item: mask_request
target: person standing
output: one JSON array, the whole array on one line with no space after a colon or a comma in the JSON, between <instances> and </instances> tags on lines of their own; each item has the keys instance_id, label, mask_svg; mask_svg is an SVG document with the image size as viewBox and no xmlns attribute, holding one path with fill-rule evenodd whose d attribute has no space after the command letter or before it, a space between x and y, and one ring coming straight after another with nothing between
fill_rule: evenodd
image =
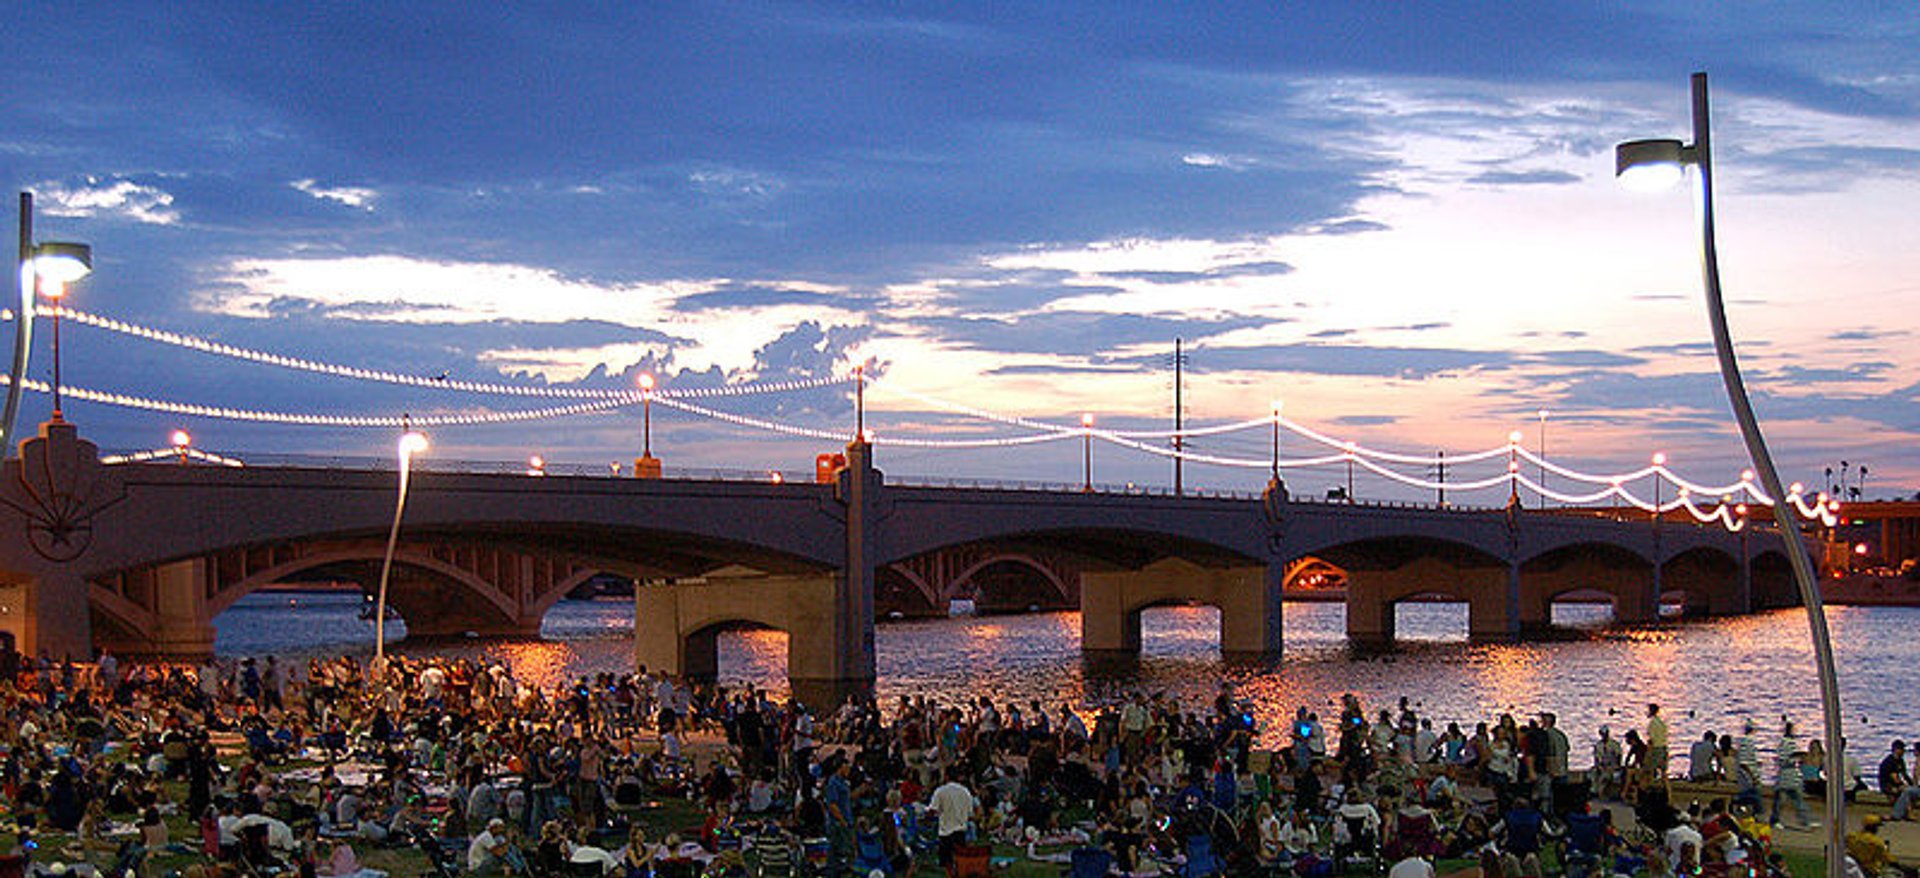
<instances>
[{"instance_id":1,"label":"person standing","mask_svg":"<svg viewBox=\"0 0 1920 878\"><path fill-rule=\"evenodd\" d=\"M1648 703L1647 708L1646 743L1648 748L1647 768L1657 782L1665 783L1667 777L1669 758L1669 730L1667 724L1660 714L1660 706L1656 703Z\"/></svg>"},{"instance_id":2,"label":"person standing","mask_svg":"<svg viewBox=\"0 0 1920 878\"><path fill-rule=\"evenodd\" d=\"M1774 786L1769 823L1774 826L1779 826L1781 802L1784 798L1794 805L1799 830L1814 827L1809 819L1804 794L1804 782L1800 767L1801 754L1791 720L1782 719L1782 735L1776 749Z\"/></svg>"},{"instance_id":3,"label":"person standing","mask_svg":"<svg viewBox=\"0 0 1920 878\"><path fill-rule=\"evenodd\" d=\"M951 874L956 850L966 839L967 831L977 805L974 796L962 781L964 775L960 765L948 767L945 783L933 792L929 807L937 815L938 855L940 864Z\"/></svg>"}]
</instances>

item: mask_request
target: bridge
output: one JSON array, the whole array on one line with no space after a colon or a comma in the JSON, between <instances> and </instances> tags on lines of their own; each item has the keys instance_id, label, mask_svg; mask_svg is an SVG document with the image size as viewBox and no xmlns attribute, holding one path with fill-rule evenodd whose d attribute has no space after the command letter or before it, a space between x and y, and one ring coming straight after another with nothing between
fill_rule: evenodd
<instances>
[{"instance_id":1,"label":"bridge","mask_svg":"<svg viewBox=\"0 0 1920 878\"><path fill-rule=\"evenodd\" d=\"M390 600L414 636L536 633L545 609L586 579L603 571L636 579L636 662L695 677L716 674L718 632L739 626L774 627L789 635L788 669L797 693L827 695L872 685L877 605L933 611L958 589L974 589L988 604L1080 607L1084 650L1095 655L1138 652L1141 612L1160 605L1202 603L1221 609L1221 651L1234 656L1278 656L1282 648L1282 593L1289 570L1330 565L1345 573L1348 634L1358 643L1391 641L1396 604L1432 594L1466 602L1472 637L1515 640L1547 627L1554 599L1575 593L1608 599L1622 623L1654 621L1661 601L1679 597L1692 612L1726 616L1796 601L1779 535L1749 528L1581 512L1322 502L1291 497L1277 477L1260 496L1175 496L1125 492L891 485L874 465L872 444L858 439L846 448L846 464L830 483L434 472L415 472ZM105 464L72 423L56 420L42 425L0 472L0 629L25 651L81 657L99 650L185 658L210 653L215 615L260 586L321 569L361 582L379 561L394 511L394 473L290 466L182 466L165 463ZM1025 585L1010 596L991 594L994 576Z\"/></svg>"}]
</instances>

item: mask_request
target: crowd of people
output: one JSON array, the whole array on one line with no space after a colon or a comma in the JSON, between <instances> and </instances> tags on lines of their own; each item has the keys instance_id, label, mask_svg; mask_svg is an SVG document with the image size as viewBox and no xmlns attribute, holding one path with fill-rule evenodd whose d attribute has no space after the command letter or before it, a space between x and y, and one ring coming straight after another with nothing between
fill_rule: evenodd
<instances>
[{"instance_id":1,"label":"crowd of people","mask_svg":"<svg viewBox=\"0 0 1920 878\"><path fill-rule=\"evenodd\" d=\"M1753 722L1726 736L1706 732L1678 757L1658 705L1618 736L1605 726L1578 749L1552 713L1462 723L1423 715L1407 701L1371 711L1350 693L1326 717L1301 706L1285 731L1257 729L1254 706L1224 683L1209 706L1140 693L1093 709L1067 704L852 699L819 713L748 687L697 686L659 674L596 675L554 690L523 684L506 664L459 658L314 659L292 668L271 657L197 666L128 664L107 656L91 667L40 662L0 685L6 755L0 795L17 844L10 861L135 876L271 873L377 878L361 857L375 848L400 848L434 874L589 876L966 873L994 855L1049 864L1073 874L1331 875L1362 866L1403 878L1433 876L1436 861L1457 861L1481 875L1785 875L1773 829L1812 826L1806 796L1827 793L1819 740L1803 744L1783 717L1767 768ZM1896 820L1912 817L1916 788L1897 740L1874 777ZM1847 845L1864 877L1899 875L1875 816ZM1676 808L1668 784L1681 757L1686 780L1729 783L1732 794ZM701 815L649 835L673 800ZM1849 757L1845 794L1872 788Z\"/></svg>"}]
</instances>

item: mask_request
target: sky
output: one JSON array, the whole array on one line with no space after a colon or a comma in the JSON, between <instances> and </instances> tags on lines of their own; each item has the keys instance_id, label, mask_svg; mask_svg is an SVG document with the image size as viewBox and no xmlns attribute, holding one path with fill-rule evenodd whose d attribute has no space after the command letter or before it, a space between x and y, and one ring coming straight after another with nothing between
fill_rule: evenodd
<instances>
[{"instance_id":1,"label":"sky","mask_svg":"<svg viewBox=\"0 0 1920 878\"><path fill-rule=\"evenodd\" d=\"M1920 12L1910 3L808 4L263 4L27 3L14 18L36 22L0 82L0 178L37 199L36 238L90 242L96 271L70 291L61 344L65 385L173 403L300 415L490 419L579 401L539 394L630 389L647 372L667 394L797 380L803 390L702 398L709 409L823 435L788 435L653 406L652 447L670 471L802 471L854 429L853 366L867 369L866 418L888 476L1082 482L1082 412L1104 431L1167 428L1174 414L1173 347L1182 340L1186 423L1202 427L1268 417L1277 400L1290 421L1336 438L1405 454L1465 454L1510 440L1589 473L1632 471L1663 450L1674 470L1702 482L1730 482L1747 463L1718 374L1700 292L1697 220L1687 189L1635 194L1613 180L1613 144L1638 137L1690 138L1688 75L1711 75L1718 244L1732 330L1757 410L1787 480L1832 484L1831 467L1878 497L1920 490L1920 363L1911 356L1920 316ZM390 456L397 428L281 425L69 399L65 415L105 451L152 449L184 427L199 448L252 461ZM639 453L641 405L609 411L430 429L436 460L520 462L535 453L556 465L608 471ZM1271 437L1260 426L1191 440L1186 448L1240 465L1187 464L1188 486L1247 490L1265 484ZM374 383L210 354L88 324L83 314L242 349L427 379L424 386ZM1093 444L1092 481L1166 485L1170 462L1102 439ZM1034 427L964 415L969 409L1062 426L1064 440L982 448L905 447L898 440L993 440L1035 435ZM1288 470L1289 485L1316 494L1346 479L1339 466ZM39 315L30 378L51 377L50 332ZM1426 496L1361 474L1362 499ZM530 388L524 395L457 393L460 381ZM47 397L29 395L24 428L47 417ZM1285 457L1324 450L1289 433Z\"/></svg>"}]
</instances>

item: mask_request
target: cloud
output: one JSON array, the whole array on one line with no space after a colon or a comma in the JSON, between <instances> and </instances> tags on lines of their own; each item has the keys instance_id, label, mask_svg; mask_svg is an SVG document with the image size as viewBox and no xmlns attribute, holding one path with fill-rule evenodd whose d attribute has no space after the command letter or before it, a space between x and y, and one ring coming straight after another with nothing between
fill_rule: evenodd
<instances>
[{"instance_id":1,"label":"cloud","mask_svg":"<svg viewBox=\"0 0 1920 878\"><path fill-rule=\"evenodd\" d=\"M1827 338L1831 341L1875 341L1900 338L1912 335L1910 330L1898 330L1866 329L1861 329L1836 331L1828 334Z\"/></svg>"},{"instance_id":2,"label":"cloud","mask_svg":"<svg viewBox=\"0 0 1920 878\"><path fill-rule=\"evenodd\" d=\"M49 215L68 217L113 217L154 225L177 225L181 220L180 212L173 206L174 196L156 187L125 179L105 179L89 177L83 185L71 186L57 182L43 182L35 186L36 208Z\"/></svg>"},{"instance_id":3,"label":"cloud","mask_svg":"<svg viewBox=\"0 0 1920 878\"><path fill-rule=\"evenodd\" d=\"M1823 368L1788 365L1776 368L1773 372L1778 379L1789 384L1810 383L1840 383L1877 382L1895 369L1895 364L1884 361L1854 363L1840 368Z\"/></svg>"},{"instance_id":4,"label":"cloud","mask_svg":"<svg viewBox=\"0 0 1920 878\"><path fill-rule=\"evenodd\" d=\"M1296 344L1254 347L1207 347L1193 351L1189 372L1195 374L1248 371L1390 378L1414 380L1479 371L1496 371L1514 368L1520 356L1510 352L1458 349L1347 345ZM1149 358L1127 358L1119 361L1149 365Z\"/></svg>"},{"instance_id":5,"label":"cloud","mask_svg":"<svg viewBox=\"0 0 1920 878\"><path fill-rule=\"evenodd\" d=\"M377 190L365 187L328 187L320 185L316 180L310 178L295 181L291 184L292 188L324 201L329 201L369 211L374 210L374 203L378 196Z\"/></svg>"},{"instance_id":6,"label":"cloud","mask_svg":"<svg viewBox=\"0 0 1920 878\"><path fill-rule=\"evenodd\" d=\"M689 312L769 307L779 305L801 305L844 308L856 303L846 292L817 289L747 285L737 285L685 295L673 301L672 306L676 311Z\"/></svg>"},{"instance_id":7,"label":"cloud","mask_svg":"<svg viewBox=\"0 0 1920 878\"><path fill-rule=\"evenodd\" d=\"M1468 178L1466 183L1493 186L1544 185L1567 185L1582 182L1582 177L1567 171L1542 169L1526 171L1486 171Z\"/></svg>"},{"instance_id":8,"label":"cloud","mask_svg":"<svg viewBox=\"0 0 1920 878\"><path fill-rule=\"evenodd\" d=\"M1226 317L1215 319L1197 319L1176 315L1146 315L1072 311L1050 311L1022 316L1018 319L938 317L918 321L931 339L947 345L993 352L1050 354L1065 357L1101 357L1116 349L1145 344L1171 344L1173 339L1271 325L1271 320L1255 317ZM1135 362L1122 357L1114 362Z\"/></svg>"}]
</instances>

